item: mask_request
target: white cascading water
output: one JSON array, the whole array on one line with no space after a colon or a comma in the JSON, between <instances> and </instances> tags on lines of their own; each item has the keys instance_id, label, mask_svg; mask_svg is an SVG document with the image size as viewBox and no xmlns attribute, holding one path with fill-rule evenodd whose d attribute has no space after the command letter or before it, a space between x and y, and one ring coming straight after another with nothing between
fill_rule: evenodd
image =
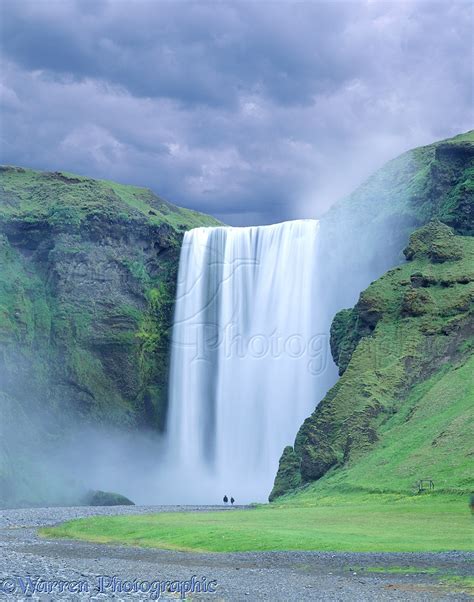
<instances>
[{"instance_id":1,"label":"white cascading water","mask_svg":"<svg viewBox=\"0 0 474 602\"><path fill-rule=\"evenodd\" d=\"M298 428L314 408L327 386L321 376L327 366L327 341L318 312L318 220L297 220L269 226L198 228L185 233L181 253L172 341L168 427L168 465L173 476L173 501L191 503L217 503L225 493L240 502L265 501L271 489L283 447L293 443Z\"/></svg>"}]
</instances>

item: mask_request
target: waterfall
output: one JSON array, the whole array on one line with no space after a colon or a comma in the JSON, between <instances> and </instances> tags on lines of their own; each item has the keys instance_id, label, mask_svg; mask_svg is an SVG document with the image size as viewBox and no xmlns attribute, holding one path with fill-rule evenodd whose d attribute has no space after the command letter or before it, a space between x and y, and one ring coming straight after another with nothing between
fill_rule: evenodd
<instances>
[{"instance_id":1,"label":"waterfall","mask_svg":"<svg viewBox=\"0 0 474 602\"><path fill-rule=\"evenodd\" d=\"M232 495L239 501L265 501L271 489L281 453L285 445L293 444L297 430L319 401L333 375L328 365L328 343L318 306L318 238L319 222L315 220L297 220L269 226L197 228L185 233L181 253L172 340L167 438L176 502L218 503L224 494Z\"/></svg>"}]
</instances>

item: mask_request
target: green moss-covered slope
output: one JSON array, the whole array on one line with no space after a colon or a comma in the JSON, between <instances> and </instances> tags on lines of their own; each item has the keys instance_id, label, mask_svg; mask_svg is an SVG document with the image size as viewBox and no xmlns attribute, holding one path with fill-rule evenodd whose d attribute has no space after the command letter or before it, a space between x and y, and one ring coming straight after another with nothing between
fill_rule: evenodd
<instances>
[{"instance_id":1,"label":"green moss-covered slope","mask_svg":"<svg viewBox=\"0 0 474 602\"><path fill-rule=\"evenodd\" d=\"M365 288L369 282L403 260L402 250L406 246L410 233L435 217L450 226L458 233L464 235L474 235L474 130L449 139L413 149L387 163L351 194L332 207L321 220L321 240L326 268L324 275L324 287L328 292L329 300L325 305L332 308L331 320L335 309L353 305L359 292Z\"/></svg>"},{"instance_id":2,"label":"green moss-covered slope","mask_svg":"<svg viewBox=\"0 0 474 602\"><path fill-rule=\"evenodd\" d=\"M474 130L455 137L411 150L388 162L350 195L341 201L329 212L328 217L336 219L350 210L354 223L362 223L369 213L379 222L391 217L398 222L413 223L423 223L436 216L462 234L474 234L474 209L471 196L474 192Z\"/></svg>"},{"instance_id":3,"label":"green moss-covered slope","mask_svg":"<svg viewBox=\"0 0 474 602\"><path fill-rule=\"evenodd\" d=\"M433 478L436 488L447 490L467 490L474 486L470 464L474 451L471 438L474 421L474 237L456 235L449 226L435 219L412 234L405 252L407 263L391 270L364 290L354 309L338 314L333 323L330 347L343 375L300 428L293 448L286 448L281 460L271 499L312 481L319 481L314 487L334 486L372 491L410 491L415 481L421 478Z\"/></svg>"},{"instance_id":4,"label":"green moss-covered slope","mask_svg":"<svg viewBox=\"0 0 474 602\"><path fill-rule=\"evenodd\" d=\"M169 340L180 246L184 231L197 226L220 224L211 217L177 207L161 199L149 190L62 173L47 173L14 167L1 167L0 175L0 407L2 436L0 440L0 498L28 502L34 494L26 454L37 438L37 450L50 446L50 453L71 426L106 424L110 427L163 429L166 414ZM22 445L21 437L11 437L12 429L25 433L27 444Z\"/></svg>"},{"instance_id":5,"label":"green moss-covered slope","mask_svg":"<svg viewBox=\"0 0 474 602\"><path fill-rule=\"evenodd\" d=\"M153 226L167 225L178 230L187 230L193 227L221 225L218 221L210 216L174 205L162 199L149 189L120 184L110 181L94 179L64 172L46 172L10 166L1 166L0 217L4 223L7 220L19 220L37 223L75 227L95 219L99 220L108 219L113 222L122 221L145 222Z\"/></svg>"},{"instance_id":6,"label":"green moss-covered slope","mask_svg":"<svg viewBox=\"0 0 474 602\"><path fill-rule=\"evenodd\" d=\"M350 195L334 206L321 221L321 245L325 262L321 272L321 306L331 308L326 320L332 320L330 336L331 351L341 378L298 432L294 448L285 448L271 498L314 481L319 490L347 474L355 475L356 465L360 467L359 477L350 481L352 487L406 489L411 478L423 476L423 461L408 469L400 465L400 479L392 469L374 474L359 458L374 458L386 439L385 428L393 424L388 418L403 415L402 407L409 406L416 387L427 387L436 372L452 386L449 398L454 409L456 375L461 374L460 363L470 358L471 321L464 314L472 300L468 295L472 260L466 253L474 232L474 131L408 151L386 164ZM463 476L454 471L447 487L461 486ZM440 221L420 231L407 247L410 234L434 219ZM448 274L456 265L460 282L452 283ZM456 334L456 319L467 318L466 325ZM406 260L410 262L380 278L381 274ZM355 303L360 291L365 289L353 309L343 309L334 316L334 312ZM387 454L396 463L400 456L391 449ZM474 396L471 382L469 391L470 401ZM407 424L403 424L404 433L411 433ZM446 462L440 461L439 470L446 468ZM453 307L440 307L443 302L451 303ZM442 223L454 231L443 230Z\"/></svg>"}]
</instances>

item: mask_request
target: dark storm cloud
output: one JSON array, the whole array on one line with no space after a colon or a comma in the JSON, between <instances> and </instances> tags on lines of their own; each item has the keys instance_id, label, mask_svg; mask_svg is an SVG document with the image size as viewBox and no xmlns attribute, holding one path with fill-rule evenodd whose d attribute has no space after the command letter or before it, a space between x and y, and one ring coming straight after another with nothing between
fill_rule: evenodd
<instances>
[{"instance_id":1,"label":"dark storm cloud","mask_svg":"<svg viewBox=\"0 0 474 602\"><path fill-rule=\"evenodd\" d=\"M149 186L173 201L219 215L225 221L236 223L261 223L301 216L315 216L382 162L407 148L468 129L472 122L472 82L470 68L472 4L423 2L205 3L130 1L2 1L2 162L73 171Z\"/></svg>"},{"instance_id":2,"label":"dark storm cloud","mask_svg":"<svg viewBox=\"0 0 474 602\"><path fill-rule=\"evenodd\" d=\"M198 102L213 105L234 105L241 91L267 94L282 101L301 103L310 102L313 94L351 74L350 70L340 59L337 43L333 44L334 34L343 24L343 11L335 5L322 10L310 5L303 9L299 6L272 5L271 14L250 4L246 5L137 2L98 3L92 16L87 9L91 4L52 1L33 4L15 1L6 5L3 42L5 54L27 69L46 69L58 75L70 75L77 79L93 77L123 86L131 93L138 96L174 98L186 104ZM316 50L313 36L320 39Z\"/></svg>"}]
</instances>

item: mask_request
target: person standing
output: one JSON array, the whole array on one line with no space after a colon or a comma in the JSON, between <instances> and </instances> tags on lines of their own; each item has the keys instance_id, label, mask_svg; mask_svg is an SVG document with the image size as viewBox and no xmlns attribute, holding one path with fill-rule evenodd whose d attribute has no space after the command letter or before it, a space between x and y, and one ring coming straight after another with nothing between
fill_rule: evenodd
<instances>
[{"instance_id":1,"label":"person standing","mask_svg":"<svg viewBox=\"0 0 474 602\"><path fill-rule=\"evenodd\" d=\"M228 499L227 495L225 495L224 494L223 501L226 505L228 503Z\"/></svg>"}]
</instances>

